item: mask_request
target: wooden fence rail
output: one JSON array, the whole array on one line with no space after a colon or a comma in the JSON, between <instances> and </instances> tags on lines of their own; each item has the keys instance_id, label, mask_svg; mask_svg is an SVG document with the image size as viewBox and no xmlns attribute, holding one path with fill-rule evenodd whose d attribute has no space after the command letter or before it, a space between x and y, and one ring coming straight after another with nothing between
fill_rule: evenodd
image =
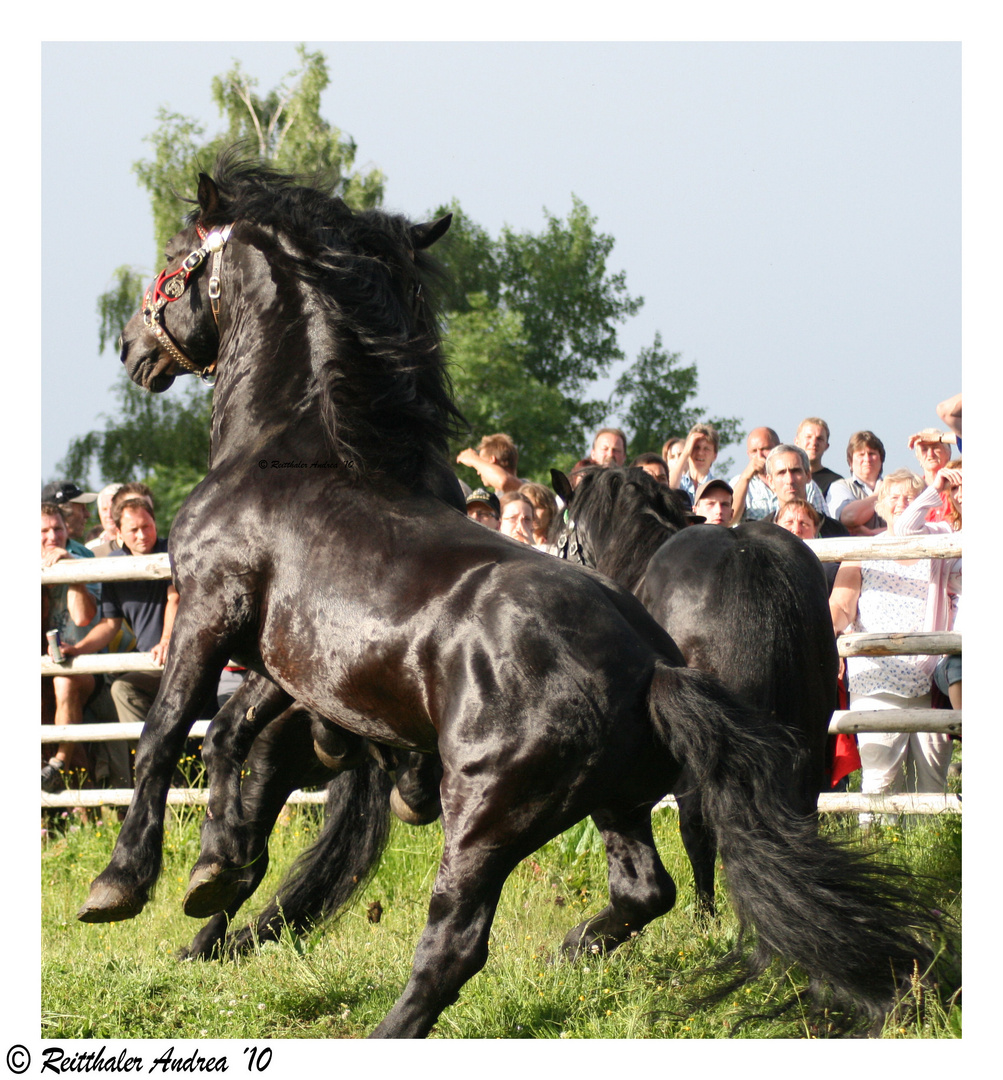
<instances>
[{"instance_id":1,"label":"wooden fence rail","mask_svg":"<svg viewBox=\"0 0 1003 1080\"><path fill-rule=\"evenodd\" d=\"M107 581L150 580L165 580L171 577L169 558L167 552L143 556L125 556L110 558L83 558L65 559L41 570L41 582L42 586L83 583L99 583Z\"/></svg>"},{"instance_id":2,"label":"wooden fence rail","mask_svg":"<svg viewBox=\"0 0 1003 1080\"><path fill-rule=\"evenodd\" d=\"M918 654L937 655L960 653L962 649L961 633L916 633L904 634L846 634L837 639L837 646L840 656L877 656ZM147 653L131 653L119 654L93 654L76 657L57 663L45 656L41 657L41 676L76 674L106 674L130 671L159 671L163 668Z\"/></svg>"},{"instance_id":3,"label":"wooden fence rail","mask_svg":"<svg viewBox=\"0 0 1003 1080\"><path fill-rule=\"evenodd\" d=\"M807 542L822 562L886 559L949 558L962 556L961 536L923 536L812 540ZM64 561L42 570L42 585L171 579L168 554ZM832 713L830 733L922 731L961 735L962 712L950 710L902 709ZM904 633L900 634L844 634L837 640L840 656L943 655L962 652L960 633ZM944 794L875 796L845 793L822 793L818 806L820 812L961 813L961 796ZM161 670L148 653L82 655L57 664L42 656L41 674L48 677L64 674L108 674L120 672ZM89 724L60 727L41 725L41 742L137 741L144 725L135 724ZM49 808L129 804L132 796L131 788L41 793L41 806ZM172 805L205 805L209 795L205 789L172 789L167 802ZM324 803L325 792L293 792L288 803ZM189 737L204 738L209 721L195 722ZM669 796L658 807L676 807Z\"/></svg>"},{"instance_id":4,"label":"wooden fence rail","mask_svg":"<svg viewBox=\"0 0 1003 1080\"><path fill-rule=\"evenodd\" d=\"M947 814L960 815L962 811L962 796L955 794L906 794L875 796L846 793L825 793L819 796L818 809L820 813L843 812L856 813L865 812L895 814ZM69 790L54 794L41 793L41 807L53 809L82 807L128 806L133 793L131 789L76 790ZM208 804L208 790L172 788L168 791L167 804L177 806L202 806ZM323 805L326 801L327 791L296 791L286 800L289 805ZM654 809L677 809L676 800L668 795Z\"/></svg>"},{"instance_id":5,"label":"wooden fence rail","mask_svg":"<svg viewBox=\"0 0 1003 1080\"><path fill-rule=\"evenodd\" d=\"M882 559L949 558L962 556L962 542L959 534L895 537L822 539L805 541L822 562ZM165 553L151 555L108 558L67 559L41 570L41 584L48 585L128 580L158 580L171 578L169 556Z\"/></svg>"},{"instance_id":6,"label":"wooden fence rail","mask_svg":"<svg viewBox=\"0 0 1003 1080\"><path fill-rule=\"evenodd\" d=\"M829 728L830 733L853 734L863 732L915 731L933 731L952 734L961 734L961 711L949 710L897 709L866 711L837 711L833 713ZM67 726L40 725L41 743L72 742L138 741L143 728L143 723L87 723ZM199 739L204 738L210 722L202 720L193 724L188 738Z\"/></svg>"},{"instance_id":7,"label":"wooden fence rail","mask_svg":"<svg viewBox=\"0 0 1003 1080\"><path fill-rule=\"evenodd\" d=\"M822 562L863 561L887 559L953 558L962 556L962 539L959 533L944 535L924 534L899 537L891 536L838 538L809 540L805 541Z\"/></svg>"}]
</instances>

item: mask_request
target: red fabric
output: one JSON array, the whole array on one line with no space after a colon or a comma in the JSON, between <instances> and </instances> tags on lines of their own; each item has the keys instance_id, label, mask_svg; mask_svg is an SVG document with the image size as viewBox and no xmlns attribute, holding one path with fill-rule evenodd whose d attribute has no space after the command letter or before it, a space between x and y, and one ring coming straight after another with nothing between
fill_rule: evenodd
<instances>
[{"instance_id":1,"label":"red fabric","mask_svg":"<svg viewBox=\"0 0 1003 1080\"><path fill-rule=\"evenodd\" d=\"M827 749L829 761L829 769L830 787L834 787L844 777L859 769L861 765L855 735L839 733L834 736L830 736Z\"/></svg>"},{"instance_id":2,"label":"red fabric","mask_svg":"<svg viewBox=\"0 0 1003 1080\"><path fill-rule=\"evenodd\" d=\"M861 764L855 735L841 734L828 735L827 750L827 770L830 787L834 787L843 778L860 768ZM849 707L849 699L847 681L844 668L844 677L837 682L837 709L846 711Z\"/></svg>"},{"instance_id":3,"label":"red fabric","mask_svg":"<svg viewBox=\"0 0 1003 1080\"><path fill-rule=\"evenodd\" d=\"M949 520L949 515L952 509L947 492L941 492L941 505L930 510L927 515L925 520L929 522L941 522Z\"/></svg>"}]
</instances>

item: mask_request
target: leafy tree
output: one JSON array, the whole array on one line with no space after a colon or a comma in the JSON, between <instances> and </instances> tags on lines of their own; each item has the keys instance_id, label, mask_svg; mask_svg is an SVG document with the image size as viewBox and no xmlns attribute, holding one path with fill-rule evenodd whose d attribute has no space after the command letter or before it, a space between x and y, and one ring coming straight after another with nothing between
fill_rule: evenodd
<instances>
[{"instance_id":1,"label":"leafy tree","mask_svg":"<svg viewBox=\"0 0 1003 1080\"><path fill-rule=\"evenodd\" d=\"M451 314L461 314L470 310L473 305L472 296L482 296L492 307L499 304L501 293L501 280L496 243L483 227L472 221L455 199L451 204L440 206L428 215L430 220L436 220L449 212L452 216L449 229L434 247L435 258L444 273L437 292L442 310Z\"/></svg>"},{"instance_id":2,"label":"leafy tree","mask_svg":"<svg viewBox=\"0 0 1003 1080\"><path fill-rule=\"evenodd\" d=\"M448 274L443 303L447 313L466 312L470 307L469 296L483 294L490 304L521 314L525 341L525 363L528 373L544 385L559 388L570 396L580 396L586 386L625 358L616 338L616 326L638 311L644 300L628 295L624 272L609 274L606 264L615 239L596 230L596 220L583 203L572 194L572 209L565 221L545 210L545 227L539 234L505 227L496 240L468 217L455 201L434 211L432 216L453 212L451 227L434 251Z\"/></svg>"},{"instance_id":3,"label":"leafy tree","mask_svg":"<svg viewBox=\"0 0 1003 1080\"><path fill-rule=\"evenodd\" d=\"M741 438L740 421L736 418L707 418L704 409L689 404L697 390L697 369L695 364L680 367L681 354L665 351L660 333L656 332L652 346L642 348L633 364L618 377L610 403L610 409L620 417L622 426L628 437L627 460L645 451L660 451L662 444L671 435L684 436L697 422L710 422L717 429L722 447Z\"/></svg>"},{"instance_id":4,"label":"leafy tree","mask_svg":"<svg viewBox=\"0 0 1003 1080\"><path fill-rule=\"evenodd\" d=\"M519 447L519 475L550 485L549 467L568 468L578 459L584 436L580 402L570 399L557 388L547 385L526 371L526 344L521 313L492 306L484 293L474 293L464 298L468 310L450 315L449 350L455 395L459 407L478 436L502 431L510 435ZM480 482L472 469L464 478L475 487ZM454 457L470 441L456 440L453 450Z\"/></svg>"},{"instance_id":5,"label":"leafy tree","mask_svg":"<svg viewBox=\"0 0 1003 1080\"><path fill-rule=\"evenodd\" d=\"M153 491L159 529L165 535L181 502L206 473L208 459L211 400L204 387L196 380L178 380L170 394L154 395L134 385L126 377L115 387L120 409L114 418L104 416L105 428L72 440L66 456L59 466L60 474L73 477L87 477L95 467L103 483L143 480Z\"/></svg>"},{"instance_id":6,"label":"leafy tree","mask_svg":"<svg viewBox=\"0 0 1003 1080\"><path fill-rule=\"evenodd\" d=\"M593 381L625 358L617 339L617 325L638 311L644 301L629 294L624 274L606 270L614 239L597 231L595 218L581 201L572 196L572 209L565 221L545 211L546 225L540 234L504 229L496 240L464 214L458 203L435 210L435 217L449 210L455 215L449 231L435 249L446 270L447 347L452 361L457 400L477 437L502 430L512 436L520 450L519 474L549 483L549 467L567 468L587 452L589 433L613 419L628 432L630 457L646 450L658 450L671 432L684 433L706 413L691 403L697 389L696 366L681 367L679 354L665 352L660 334L621 375L608 402L585 396ZM737 419L715 419L723 445L736 437Z\"/></svg>"},{"instance_id":7,"label":"leafy tree","mask_svg":"<svg viewBox=\"0 0 1003 1080\"><path fill-rule=\"evenodd\" d=\"M506 227L502 233L499 256L505 304L523 315L528 344L526 361L529 372L548 385L563 387L568 393L580 393L586 384L607 373L612 364L625 358L618 344L615 326L638 312L644 301L627 293L625 272L610 274L605 266L615 239L595 230L596 220L583 203L572 194L572 209L565 222L545 210L546 226L541 234L517 233Z\"/></svg>"}]
</instances>

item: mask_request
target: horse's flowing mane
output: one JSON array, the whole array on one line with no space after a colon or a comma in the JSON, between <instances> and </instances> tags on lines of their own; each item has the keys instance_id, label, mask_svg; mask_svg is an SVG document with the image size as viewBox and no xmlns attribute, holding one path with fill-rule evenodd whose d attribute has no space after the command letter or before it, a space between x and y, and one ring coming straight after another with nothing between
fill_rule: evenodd
<instances>
[{"instance_id":1,"label":"horse's flowing mane","mask_svg":"<svg viewBox=\"0 0 1003 1080\"><path fill-rule=\"evenodd\" d=\"M310 293L310 302L323 311L330 345L312 359L319 407L332 451L360 472L390 475L406 484L417 484L433 459L444 457L450 435L466 426L452 399L452 389L442 352L433 285L441 273L424 250L416 249L410 221L402 216L376 210L355 211L330 193L330 181L285 175L259 163L239 160L231 149L217 160L213 175L221 199L214 213L191 212L190 224L200 219L207 228L242 220L274 232L280 238L281 266Z\"/></svg>"},{"instance_id":2,"label":"horse's flowing mane","mask_svg":"<svg viewBox=\"0 0 1003 1080\"><path fill-rule=\"evenodd\" d=\"M586 470L579 481L570 505L570 518L574 524L587 564L633 592L639 585L651 556L668 538L687 525L687 518L675 495L641 468L631 467L606 467Z\"/></svg>"}]
</instances>

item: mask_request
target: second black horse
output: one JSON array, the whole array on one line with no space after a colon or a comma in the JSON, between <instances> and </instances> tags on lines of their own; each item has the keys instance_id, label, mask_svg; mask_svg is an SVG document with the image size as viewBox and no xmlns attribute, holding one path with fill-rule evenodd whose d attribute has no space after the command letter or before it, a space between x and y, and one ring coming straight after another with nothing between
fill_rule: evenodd
<instances>
[{"instance_id":1,"label":"second black horse","mask_svg":"<svg viewBox=\"0 0 1003 1080\"><path fill-rule=\"evenodd\" d=\"M585 471L574 491L562 474L554 472L554 483L568 505L567 520L558 532L557 544L564 557L596 569L637 595L679 647L689 666L712 673L745 702L775 719L803 749L795 770L775 781L785 785L791 805L810 818L825 781L827 733L835 698L838 660L822 566L804 542L769 522L746 522L732 529L714 525L689 524L673 493L639 468L596 468ZM715 837L694 778L684 773L673 789L679 807L681 836L694 872L698 906L706 915L714 912Z\"/></svg>"}]
</instances>

